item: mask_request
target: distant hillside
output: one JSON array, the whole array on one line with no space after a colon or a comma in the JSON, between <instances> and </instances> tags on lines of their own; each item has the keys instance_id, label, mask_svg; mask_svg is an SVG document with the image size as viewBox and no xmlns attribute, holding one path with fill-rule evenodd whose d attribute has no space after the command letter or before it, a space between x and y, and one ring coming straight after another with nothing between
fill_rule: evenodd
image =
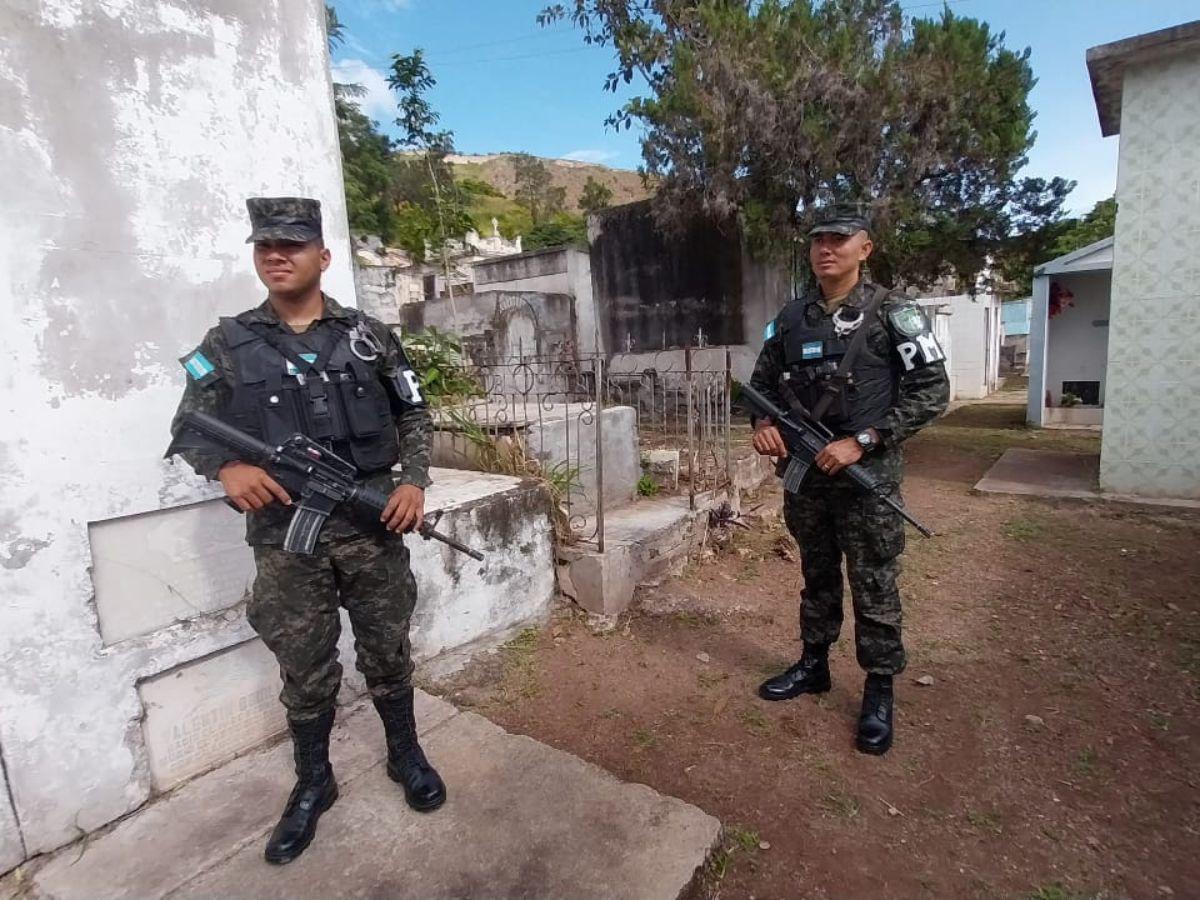
<instances>
[{"instance_id":1,"label":"distant hillside","mask_svg":"<svg viewBox=\"0 0 1200 900\"><path fill-rule=\"evenodd\" d=\"M610 188L613 192L612 205L618 205L646 198L650 194L643 185L640 174L635 171L614 169L601 165L568 160L542 159L552 173L555 186L563 186L566 190L565 213L579 214L578 202L584 186L589 176ZM489 155L456 155L448 157L458 178L474 178L487 182L510 198L515 188L513 154L493 154Z\"/></svg>"}]
</instances>

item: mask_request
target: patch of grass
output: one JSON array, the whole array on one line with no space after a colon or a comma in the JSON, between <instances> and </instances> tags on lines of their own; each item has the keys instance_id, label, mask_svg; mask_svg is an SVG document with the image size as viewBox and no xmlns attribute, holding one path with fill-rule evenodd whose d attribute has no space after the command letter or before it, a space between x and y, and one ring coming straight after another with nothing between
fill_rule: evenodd
<instances>
[{"instance_id":1,"label":"patch of grass","mask_svg":"<svg viewBox=\"0 0 1200 900\"><path fill-rule=\"evenodd\" d=\"M727 840L736 848L746 852L756 851L760 842L760 838L757 832L742 825L733 825L726 829Z\"/></svg>"},{"instance_id":2,"label":"patch of grass","mask_svg":"<svg viewBox=\"0 0 1200 900\"><path fill-rule=\"evenodd\" d=\"M510 696L515 693L524 698L532 698L540 692L541 687L539 678L540 674L536 658L536 652L540 637L540 630L536 627L530 627L523 630L511 640L499 648L504 660L505 677L504 693Z\"/></svg>"},{"instance_id":3,"label":"patch of grass","mask_svg":"<svg viewBox=\"0 0 1200 900\"><path fill-rule=\"evenodd\" d=\"M1046 530L1045 525L1041 521L1025 517L1017 517L1004 523L1001 528L1001 532L1004 536L1017 541L1026 542L1034 541L1043 536Z\"/></svg>"},{"instance_id":4,"label":"patch of grass","mask_svg":"<svg viewBox=\"0 0 1200 900\"><path fill-rule=\"evenodd\" d=\"M697 673L697 680L700 685L705 688L712 687L728 679L728 673L719 672L708 670L702 670Z\"/></svg>"},{"instance_id":5,"label":"patch of grass","mask_svg":"<svg viewBox=\"0 0 1200 900\"><path fill-rule=\"evenodd\" d=\"M695 630L713 627L718 624L718 620L712 615L690 611L680 611L673 614L672 619L674 623L689 629Z\"/></svg>"},{"instance_id":6,"label":"patch of grass","mask_svg":"<svg viewBox=\"0 0 1200 900\"><path fill-rule=\"evenodd\" d=\"M758 849L760 838L757 832L745 826L734 824L725 828L721 847L712 853L706 863L704 880L710 887L715 887L726 877L738 854L754 854ZM716 896L715 892L709 896Z\"/></svg>"},{"instance_id":7,"label":"patch of grass","mask_svg":"<svg viewBox=\"0 0 1200 900\"><path fill-rule=\"evenodd\" d=\"M1150 708L1147 712L1149 720L1154 728L1165 733L1169 731L1170 725L1170 715Z\"/></svg>"},{"instance_id":8,"label":"patch of grass","mask_svg":"<svg viewBox=\"0 0 1200 900\"><path fill-rule=\"evenodd\" d=\"M753 580L758 576L759 572L758 561L752 558L744 558L739 569L733 576L735 581L739 583L745 583Z\"/></svg>"},{"instance_id":9,"label":"patch of grass","mask_svg":"<svg viewBox=\"0 0 1200 900\"><path fill-rule=\"evenodd\" d=\"M1048 885L1040 886L1028 895L1028 900L1094 900L1098 895L1094 894L1070 891L1060 883L1056 882Z\"/></svg>"},{"instance_id":10,"label":"patch of grass","mask_svg":"<svg viewBox=\"0 0 1200 900\"><path fill-rule=\"evenodd\" d=\"M1078 753L1073 760L1071 765L1072 771L1076 776L1083 778L1090 777L1095 774L1096 768L1097 754L1093 746L1087 746Z\"/></svg>"},{"instance_id":11,"label":"patch of grass","mask_svg":"<svg viewBox=\"0 0 1200 900\"><path fill-rule=\"evenodd\" d=\"M819 801L820 808L831 816L848 819L854 819L859 815L861 808L858 798L848 792L843 788L836 788L826 793Z\"/></svg>"},{"instance_id":12,"label":"patch of grass","mask_svg":"<svg viewBox=\"0 0 1200 900\"><path fill-rule=\"evenodd\" d=\"M995 459L1011 447L1035 448L1084 453L1100 453L1100 433L1090 432L1030 428L1025 422L1025 406L1017 404L972 404L961 407L946 415L934 425L925 429L913 439L912 444L929 443Z\"/></svg>"},{"instance_id":13,"label":"patch of grass","mask_svg":"<svg viewBox=\"0 0 1200 900\"><path fill-rule=\"evenodd\" d=\"M978 830L998 835L1002 833L1001 817L996 809L989 810L967 809L965 816L970 825Z\"/></svg>"},{"instance_id":14,"label":"patch of grass","mask_svg":"<svg viewBox=\"0 0 1200 900\"><path fill-rule=\"evenodd\" d=\"M660 492L660 487L654 478L648 473L643 473L640 477L637 483L637 492L639 496L648 497L652 497L656 495Z\"/></svg>"},{"instance_id":15,"label":"patch of grass","mask_svg":"<svg viewBox=\"0 0 1200 900\"><path fill-rule=\"evenodd\" d=\"M632 733L632 739L638 750L652 750L657 748L659 744L659 739L657 734L653 730L645 728L636 728Z\"/></svg>"},{"instance_id":16,"label":"patch of grass","mask_svg":"<svg viewBox=\"0 0 1200 900\"><path fill-rule=\"evenodd\" d=\"M754 707L744 707L737 713L737 717L752 734L763 736L770 733L773 729L773 723L761 711Z\"/></svg>"},{"instance_id":17,"label":"patch of grass","mask_svg":"<svg viewBox=\"0 0 1200 900\"><path fill-rule=\"evenodd\" d=\"M720 883L725 877L733 861L733 851L723 847L711 853L705 867L705 881L711 885Z\"/></svg>"}]
</instances>

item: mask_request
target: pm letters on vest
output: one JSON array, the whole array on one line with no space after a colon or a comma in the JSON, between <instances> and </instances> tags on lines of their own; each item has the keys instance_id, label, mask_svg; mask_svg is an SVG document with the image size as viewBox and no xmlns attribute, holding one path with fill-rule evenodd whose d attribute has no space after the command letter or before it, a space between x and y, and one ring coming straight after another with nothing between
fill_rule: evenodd
<instances>
[{"instance_id":1,"label":"pm letters on vest","mask_svg":"<svg viewBox=\"0 0 1200 900\"><path fill-rule=\"evenodd\" d=\"M922 358L920 365L927 365L945 360L945 355L934 337L929 333L919 335L913 340L898 344L897 349L906 372L910 372L918 367L917 357L919 352Z\"/></svg>"}]
</instances>

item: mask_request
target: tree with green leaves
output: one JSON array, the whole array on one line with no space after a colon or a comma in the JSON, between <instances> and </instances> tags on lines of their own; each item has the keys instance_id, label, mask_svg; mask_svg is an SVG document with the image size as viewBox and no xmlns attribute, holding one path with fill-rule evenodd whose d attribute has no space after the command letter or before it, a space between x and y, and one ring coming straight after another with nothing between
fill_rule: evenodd
<instances>
[{"instance_id":1,"label":"tree with green leaves","mask_svg":"<svg viewBox=\"0 0 1200 900\"><path fill-rule=\"evenodd\" d=\"M523 246L525 250L535 250L553 247L570 246L587 246L586 222L582 217L561 213L536 225L524 236Z\"/></svg>"},{"instance_id":2,"label":"tree with green leaves","mask_svg":"<svg viewBox=\"0 0 1200 900\"><path fill-rule=\"evenodd\" d=\"M425 62L422 50L416 49L411 55L393 54L388 85L397 97L398 114L395 123L402 132L397 144L422 166L428 176L428 196L423 196L418 186L407 191L409 227L402 236L402 244L417 259L424 259L426 241L441 256L449 290L452 283L447 243L452 237L461 237L473 225L445 157L454 152L453 135L449 130L435 130L440 118L426 97L436 83ZM406 171L410 178L416 173L410 165ZM418 253L416 245L417 239L423 243ZM420 213L426 214L426 221L421 223Z\"/></svg>"},{"instance_id":3,"label":"tree with green leaves","mask_svg":"<svg viewBox=\"0 0 1200 900\"><path fill-rule=\"evenodd\" d=\"M926 284L952 272L969 286L1010 240L1058 220L1070 182L1018 177L1035 136L1027 97L1034 84L1027 51L1013 51L985 23L944 10L938 19L907 19L896 0L575 0L550 5L538 17L543 25L567 19L582 30L585 42L614 48L617 61L605 84L611 91L638 78L647 89L611 115L610 126L641 125L644 172L659 180L654 212L664 229L678 230L697 215L739 223L754 248L782 253L815 209L833 202L869 201L876 227L876 251L871 262L873 276L886 283Z\"/></svg>"},{"instance_id":4,"label":"tree with green leaves","mask_svg":"<svg viewBox=\"0 0 1200 900\"><path fill-rule=\"evenodd\" d=\"M1032 289L1033 269L1040 264L1082 248L1114 233L1117 204L1114 197L1098 202L1084 217L1055 220L1050 223L1016 236L998 253L994 262L998 279L1005 287L1007 296L1027 297Z\"/></svg>"},{"instance_id":5,"label":"tree with green leaves","mask_svg":"<svg viewBox=\"0 0 1200 900\"><path fill-rule=\"evenodd\" d=\"M394 165L392 143L354 103L347 103L337 109L339 141L342 155L344 185L349 223L352 232L376 234L386 243L394 242L397 236L396 195L394 184Z\"/></svg>"},{"instance_id":6,"label":"tree with green leaves","mask_svg":"<svg viewBox=\"0 0 1200 900\"><path fill-rule=\"evenodd\" d=\"M1055 238L1048 251L1048 260L1070 253L1115 234L1115 223L1117 211L1117 200L1113 197L1098 202L1090 211L1081 218L1067 221Z\"/></svg>"},{"instance_id":7,"label":"tree with green leaves","mask_svg":"<svg viewBox=\"0 0 1200 900\"><path fill-rule=\"evenodd\" d=\"M513 156L515 187L513 199L528 210L535 226L546 221L562 210L565 200L565 188L553 185L553 175L543 161L527 153L518 153Z\"/></svg>"},{"instance_id":8,"label":"tree with green leaves","mask_svg":"<svg viewBox=\"0 0 1200 900\"><path fill-rule=\"evenodd\" d=\"M613 195L612 188L596 180L593 176L589 175L586 181L577 206L587 215L606 208L610 205Z\"/></svg>"}]
</instances>

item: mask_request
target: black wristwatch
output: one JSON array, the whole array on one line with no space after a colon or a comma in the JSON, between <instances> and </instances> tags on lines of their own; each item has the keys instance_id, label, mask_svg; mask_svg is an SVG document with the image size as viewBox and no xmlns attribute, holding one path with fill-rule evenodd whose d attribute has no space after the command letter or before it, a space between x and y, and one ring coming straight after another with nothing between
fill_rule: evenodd
<instances>
[{"instance_id":1,"label":"black wristwatch","mask_svg":"<svg viewBox=\"0 0 1200 900\"><path fill-rule=\"evenodd\" d=\"M869 452L875 449L879 445L879 441L872 433L870 429L865 429L855 435L855 439L864 452Z\"/></svg>"}]
</instances>

